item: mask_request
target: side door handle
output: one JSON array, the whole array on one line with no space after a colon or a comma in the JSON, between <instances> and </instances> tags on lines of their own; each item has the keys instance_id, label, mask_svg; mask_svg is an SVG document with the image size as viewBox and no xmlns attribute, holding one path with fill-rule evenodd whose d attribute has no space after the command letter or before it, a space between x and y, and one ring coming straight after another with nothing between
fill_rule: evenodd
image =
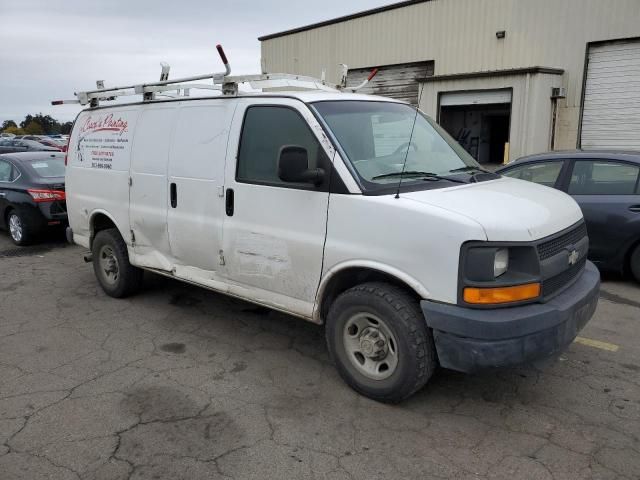
<instances>
[{"instance_id":1,"label":"side door handle","mask_svg":"<svg viewBox=\"0 0 640 480\"><path fill-rule=\"evenodd\" d=\"M6 197L6 193L4 192L0 192L0 198L2 198Z\"/></svg>"},{"instance_id":2,"label":"side door handle","mask_svg":"<svg viewBox=\"0 0 640 480\"><path fill-rule=\"evenodd\" d=\"M176 208L177 206L177 188L176 183L171 183L170 186L170 203L172 208Z\"/></svg>"},{"instance_id":3,"label":"side door handle","mask_svg":"<svg viewBox=\"0 0 640 480\"><path fill-rule=\"evenodd\" d=\"M225 203L225 207L226 215L229 216L233 216L234 212L234 190L230 188L227 188L226 191Z\"/></svg>"},{"instance_id":4,"label":"side door handle","mask_svg":"<svg viewBox=\"0 0 640 480\"><path fill-rule=\"evenodd\" d=\"M640 213L640 205L633 205L629 207L629 209L630 211L636 213Z\"/></svg>"}]
</instances>

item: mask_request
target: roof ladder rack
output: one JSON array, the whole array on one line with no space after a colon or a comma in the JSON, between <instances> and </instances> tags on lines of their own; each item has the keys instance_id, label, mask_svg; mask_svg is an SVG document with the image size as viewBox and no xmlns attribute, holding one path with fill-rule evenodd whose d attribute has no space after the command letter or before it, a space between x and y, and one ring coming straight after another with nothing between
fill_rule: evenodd
<instances>
[{"instance_id":1,"label":"roof ladder rack","mask_svg":"<svg viewBox=\"0 0 640 480\"><path fill-rule=\"evenodd\" d=\"M173 98L188 97L193 89L218 91L224 96L237 96L239 83L247 83L254 89L294 88L307 90L338 91L349 91L354 92L364 87L377 74L378 68L374 69L366 80L359 86L348 88L346 84L347 65L343 65L343 77L340 84L331 84L326 82L324 71L321 79L305 76L279 73L237 76L230 76L231 68L225 53L221 45L217 45L216 48L225 68L224 72L212 73L169 80L170 65L161 62L161 71L160 80L156 82L106 88L103 80L96 81L96 90L75 92L76 100L63 100L51 101L52 105L71 104L89 105L91 107L98 107L101 101L112 101L122 96L142 95L143 101L153 101L159 93ZM191 83L208 79L212 83ZM175 96L166 92L176 91Z\"/></svg>"}]
</instances>

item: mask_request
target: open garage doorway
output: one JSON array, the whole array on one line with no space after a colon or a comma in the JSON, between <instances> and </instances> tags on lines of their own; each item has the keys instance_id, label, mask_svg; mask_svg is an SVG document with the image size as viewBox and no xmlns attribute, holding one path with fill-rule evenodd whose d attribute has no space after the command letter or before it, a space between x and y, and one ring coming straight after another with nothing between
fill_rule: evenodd
<instances>
[{"instance_id":1,"label":"open garage doorway","mask_svg":"<svg viewBox=\"0 0 640 480\"><path fill-rule=\"evenodd\" d=\"M482 91L441 93L440 100L439 123L456 140L480 163L488 167L495 166L502 164L508 149L511 112L511 89L506 90L492 90Z\"/></svg>"}]
</instances>

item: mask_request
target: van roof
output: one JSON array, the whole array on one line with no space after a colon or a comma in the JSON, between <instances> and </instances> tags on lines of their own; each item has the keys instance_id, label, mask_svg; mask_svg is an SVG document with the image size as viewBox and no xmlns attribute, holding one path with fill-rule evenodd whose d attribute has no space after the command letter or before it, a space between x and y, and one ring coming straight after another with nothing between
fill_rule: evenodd
<instances>
[{"instance_id":1,"label":"van roof","mask_svg":"<svg viewBox=\"0 0 640 480\"><path fill-rule=\"evenodd\" d=\"M381 101L399 103L407 103L387 97L357 93L339 92L331 92L315 90L311 90L305 91L300 90L296 91L255 92L242 92L239 97L254 96L260 97L262 96L271 97L275 96L292 97L300 100L306 103L321 101L334 101L349 100L372 101Z\"/></svg>"},{"instance_id":2,"label":"van roof","mask_svg":"<svg viewBox=\"0 0 640 480\"><path fill-rule=\"evenodd\" d=\"M339 92L340 91L332 92L313 90L292 90L288 91L281 90L270 92L240 92L235 96L213 96L166 98L159 98L148 101L139 101L119 103L103 104L97 107L89 107L81 111L123 107L124 106L159 103L189 101L200 101L221 99L223 100L243 98L291 98L299 100L304 103L310 103L322 101L372 101L407 104L407 102L397 100L387 97L355 93Z\"/></svg>"}]
</instances>

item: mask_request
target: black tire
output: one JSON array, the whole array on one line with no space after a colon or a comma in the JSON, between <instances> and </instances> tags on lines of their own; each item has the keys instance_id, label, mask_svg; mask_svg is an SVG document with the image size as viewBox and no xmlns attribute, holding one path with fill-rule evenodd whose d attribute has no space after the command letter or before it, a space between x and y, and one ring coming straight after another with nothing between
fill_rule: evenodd
<instances>
[{"instance_id":1,"label":"black tire","mask_svg":"<svg viewBox=\"0 0 640 480\"><path fill-rule=\"evenodd\" d=\"M360 394L375 400L388 403L397 403L407 398L424 386L433 374L437 365L436 353L431 331L427 326L417 300L400 288L386 283L366 283L352 288L341 294L330 307L326 325L326 338L330 356L343 380ZM369 313L382 320L395 338L397 357L397 362L388 378L382 379L372 379L358 369L353 359L357 354L347 352L345 336L349 330L345 330L353 319Z\"/></svg>"},{"instance_id":2,"label":"black tire","mask_svg":"<svg viewBox=\"0 0 640 480\"><path fill-rule=\"evenodd\" d=\"M114 228L98 232L93 241L92 252L94 272L102 288L107 295L116 298L123 298L132 295L138 291L142 283L143 271L131 265L129 261L127 247L118 230ZM110 262L113 258L113 262L109 274L105 269L105 264Z\"/></svg>"},{"instance_id":3,"label":"black tire","mask_svg":"<svg viewBox=\"0 0 640 480\"><path fill-rule=\"evenodd\" d=\"M31 220L17 209L12 209L7 213L6 222L8 232L13 243L19 246L25 246L30 244L34 241L35 235L35 230L31 224ZM12 224L12 222L18 222L16 223Z\"/></svg>"},{"instance_id":4,"label":"black tire","mask_svg":"<svg viewBox=\"0 0 640 480\"><path fill-rule=\"evenodd\" d=\"M633 276L637 282L640 282L640 245L637 245L632 253L630 257L630 270Z\"/></svg>"}]
</instances>

